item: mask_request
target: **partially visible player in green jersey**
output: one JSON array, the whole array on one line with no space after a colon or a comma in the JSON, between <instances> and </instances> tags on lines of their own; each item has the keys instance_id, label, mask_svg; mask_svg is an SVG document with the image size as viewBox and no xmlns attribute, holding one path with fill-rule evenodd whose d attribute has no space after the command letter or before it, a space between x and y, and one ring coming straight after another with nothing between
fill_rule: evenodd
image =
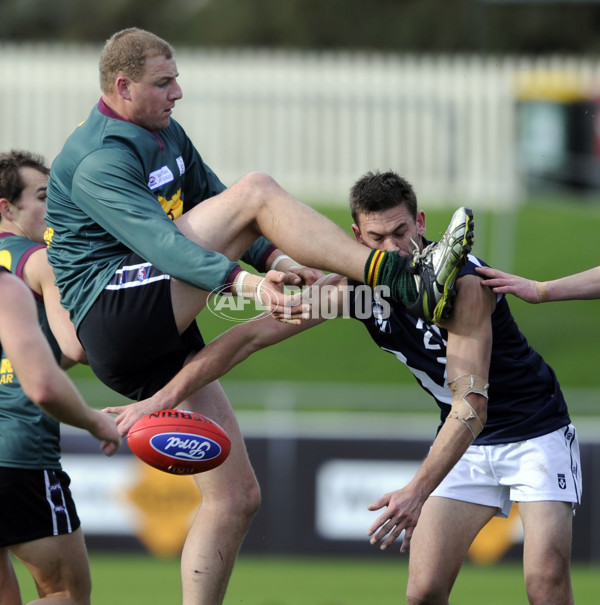
<instances>
[{"instance_id":1,"label":"partially visible player in green jersey","mask_svg":"<svg viewBox=\"0 0 600 605\"><path fill-rule=\"evenodd\" d=\"M84 122L74 131L53 163L48 191L47 222L48 259L54 268L63 303L70 312L92 369L106 385L133 399L146 399L164 386L204 344L195 321L211 291L226 291L280 308L289 300L282 294L282 282L311 284L326 270L389 289L391 297L413 307L416 313L439 319L448 314L459 268L464 262L472 240L472 214L465 209L459 230L443 237L438 247L402 259L398 254L367 250L339 227L283 190L270 176L252 172L227 188L204 162L183 129L171 116L176 102L182 97L173 47L151 32L132 28L116 33L106 43L100 61L101 99ZM202 494L202 503L190 530L182 556L183 603L218 605L223 599L240 544L259 505L260 493L235 415L217 381L188 397L181 407L204 413L221 424L232 438L232 451L226 463L210 472L194 476ZM239 259L248 261L257 272L242 270Z\"/></svg>"},{"instance_id":2,"label":"partially visible player in green jersey","mask_svg":"<svg viewBox=\"0 0 600 605\"><path fill-rule=\"evenodd\" d=\"M45 228L44 219L48 170L37 156L26 152L11 152L0 156L0 351L0 516L4 521L0 535L0 603L21 603L20 590L11 560L11 552L26 565L34 578L42 602L82 605L90 604L91 582L87 553L77 511L69 489L70 479L61 466L60 421L87 430L101 442L105 455L115 454L121 438L111 417L88 407L65 373L60 369L61 351L50 329L50 322L61 334L61 341L68 343L71 353L81 350L66 311L61 308L51 268L47 263L45 246L40 245ZM48 299L48 316L43 300ZM65 368L71 362L63 358Z\"/></svg>"}]
</instances>

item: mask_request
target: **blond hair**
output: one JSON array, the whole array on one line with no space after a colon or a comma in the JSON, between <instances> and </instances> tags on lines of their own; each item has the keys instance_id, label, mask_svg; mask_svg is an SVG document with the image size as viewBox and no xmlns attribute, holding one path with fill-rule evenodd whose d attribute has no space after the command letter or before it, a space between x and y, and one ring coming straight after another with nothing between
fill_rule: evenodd
<instances>
[{"instance_id":1,"label":"blond hair","mask_svg":"<svg viewBox=\"0 0 600 605\"><path fill-rule=\"evenodd\" d=\"M171 45L155 34L139 28L127 28L116 33L106 42L99 63L101 89L104 94L113 92L116 78L120 75L124 75L134 81L139 81L143 73L145 65L147 59L157 56L161 56L167 59L173 58L175 54Z\"/></svg>"}]
</instances>

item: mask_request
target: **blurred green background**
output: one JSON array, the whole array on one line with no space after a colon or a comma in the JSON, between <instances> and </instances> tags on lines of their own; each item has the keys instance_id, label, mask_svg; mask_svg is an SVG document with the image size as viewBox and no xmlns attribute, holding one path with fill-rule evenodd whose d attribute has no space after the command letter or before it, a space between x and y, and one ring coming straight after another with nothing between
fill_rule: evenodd
<instances>
[{"instance_id":1,"label":"blurred green background","mask_svg":"<svg viewBox=\"0 0 600 605\"><path fill-rule=\"evenodd\" d=\"M106 0L100 4L76 0L57 0L42 2L34 0L1 0L0 5L0 40L25 41L101 42L123 27L134 25L148 29L167 39L177 46L293 48L302 49L357 49L399 52L469 52L512 53L597 52L599 48L600 9L597 0L425 0L326 0L170 0Z\"/></svg>"}]
</instances>

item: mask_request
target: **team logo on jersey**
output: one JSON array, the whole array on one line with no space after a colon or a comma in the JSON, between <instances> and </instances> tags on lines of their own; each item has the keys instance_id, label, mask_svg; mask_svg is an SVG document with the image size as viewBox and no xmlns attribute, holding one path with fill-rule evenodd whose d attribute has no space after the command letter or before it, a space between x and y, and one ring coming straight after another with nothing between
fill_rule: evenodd
<instances>
[{"instance_id":1,"label":"team logo on jersey","mask_svg":"<svg viewBox=\"0 0 600 605\"><path fill-rule=\"evenodd\" d=\"M168 215L171 220L175 220L181 216L183 212L183 201L181 197L181 187L171 198L170 200L162 196L158 196L158 200L166 214Z\"/></svg>"},{"instance_id":2,"label":"team logo on jersey","mask_svg":"<svg viewBox=\"0 0 600 605\"><path fill-rule=\"evenodd\" d=\"M9 384L13 383L14 379L14 372L10 360L6 358L0 360L0 384Z\"/></svg>"},{"instance_id":3,"label":"team logo on jersey","mask_svg":"<svg viewBox=\"0 0 600 605\"><path fill-rule=\"evenodd\" d=\"M47 227L44 234L43 239L44 237L44 242L48 248L49 247L52 246L51 245L54 233L54 229L50 227Z\"/></svg>"},{"instance_id":4,"label":"team logo on jersey","mask_svg":"<svg viewBox=\"0 0 600 605\"><path fill-rule=\"evenodd\" d=\"M1 250L0 253L0 265L10 271L11 270L12 260L12 256L9 250Z\"/></svg>"},{"instance_id":5,"label":"team logo on jersey","mask_svg":"<svg viewBox=\"0 0 600 605\"><path fill-rule=\"evenodd\" d=\"M161 167L161 168L150 173L148 184L149 188L153 190L161 186L174 180L174 176L170 169L166 166Z\"/></svg>"},{"instance_id":6,"label":"team logo on jersey","mask_svg":"<svg viewBox=\"0 0 600 605\"><path fill-rule=\"evenodd\" d=\"M566 479L564 474L557 473L557 477L558 483L558 487L563 490L565 490L567 486L566 483Z\"/></svg>"}]
</instances>

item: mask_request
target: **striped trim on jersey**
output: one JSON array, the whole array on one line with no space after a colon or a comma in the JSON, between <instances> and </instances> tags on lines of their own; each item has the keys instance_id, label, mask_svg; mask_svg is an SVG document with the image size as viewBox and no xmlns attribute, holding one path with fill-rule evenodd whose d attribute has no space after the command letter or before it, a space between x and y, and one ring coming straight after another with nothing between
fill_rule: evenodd
<instances>
[{"instance_id":1,"label":"striped trim on jersey","mask_svg":"<svg viewBox=\"0 0 600 605\"><path fill-rule=\"evenodd\" d=\"M379 272L381 267L381 265L386 253L382 250L375 250L372 256L367 272L367 285L372 288L376 287L378 283Z\"/></svg>"},{"instance_id":2,"label":"striped trim on jersey","mask_svg":"<svg viewBox=\"0 0 600 605\"><path fill-rule=\"evenodd\" d=\"M59 535L73 532L70 518L61 483L54 472L45 470L44 474L46 493L46 498L49 504L50 513L53 527L53 535Z\"/></svg>"},{"instance_id":3,"label":"striped trim on jersey","mask_svg":"<svg viewBox=\"0 0 600 605\"><path fill-rule=\"evenodd\" d=\"M117 290L147 285L147 284L163 280L170 280L170 276L162 272L157 268L148 262L124 266L116 271L114 275L105 287L106 290Z\"/></svg>"}]
</instances>

